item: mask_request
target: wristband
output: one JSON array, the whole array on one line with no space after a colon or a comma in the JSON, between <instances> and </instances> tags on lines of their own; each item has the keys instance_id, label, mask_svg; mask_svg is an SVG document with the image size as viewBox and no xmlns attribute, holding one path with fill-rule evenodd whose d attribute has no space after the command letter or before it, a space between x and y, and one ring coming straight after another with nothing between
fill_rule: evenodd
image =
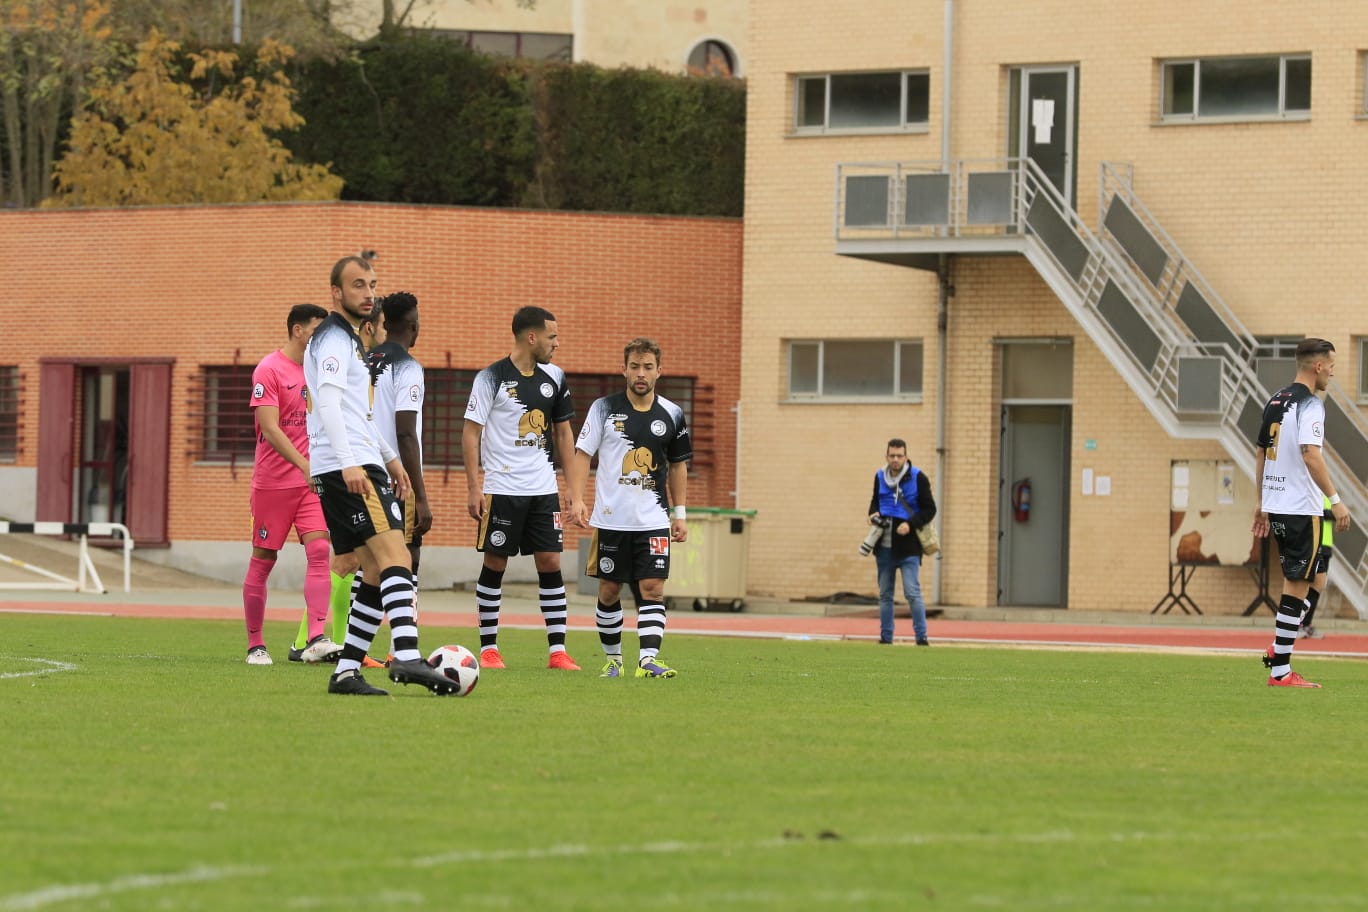
<instances>
[{"instance_id":1,"label":"wristband","mask_svg":"<svg viewBox=\"0 0 1368 912\"><path fill-rule=\"evenodd\" d=\"M673 519L682 521L686 520L687 514L686 507L682 505L678 505L673 508Z\"/></svg>"},{"instance_id":2,"label":"wristband","mask_svg":"<svg viewBox=\"0 0 1368 912\"><path fill-rule=\"evenodd\" d=\"M1329 496L1328 500L1332 506L1340 504L1341 500L1340 496L1336 493Z\"/></svg>"}]
</instances>

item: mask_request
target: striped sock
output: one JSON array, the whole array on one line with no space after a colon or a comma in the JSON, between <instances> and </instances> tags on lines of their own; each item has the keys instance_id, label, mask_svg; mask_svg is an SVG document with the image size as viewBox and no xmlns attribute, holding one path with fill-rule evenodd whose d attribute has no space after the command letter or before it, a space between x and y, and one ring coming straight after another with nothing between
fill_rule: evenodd
<instances>
[{"instance_id":1,"label":"striped sock","mask_svg":"<svg viewBox=\"0 0 1368 912\"><path fill-rule=\"evenodd\" d=\"M392 634L392 650L395 660L410 661L422 658L418 645L418 632L413 606L413 584L411 572L400 566L393 566L381 571L379 588L382 610L388 618Z\"/></svg>"},{"instance_id":2,"label":"striped sock","mask_svg":"<svg viewBox=\"0 0 1368 912\"><path fill-rule=\"evenodd\" d=\"M481 649L495 647L497 643L501 605L501 586L503 571L497 571L483 565L476 586L476 602L478 614L479 636Z\"/></svg>"},{"instance_id":3,"label":"striped sock","mask_svg":"<svg viewBox=\"0 0 1368 912\"><path fill-rule=\"evenodd\" d=\"M370 647L383 620L380 604L380 590L376 586L360 582L358 573L358 584L355 588L355 597L349 610L347 631L342 654L335 671L339 673L359 668Z\"/></svg>"},{"instance_id":4,"label":"striped sock","mask_svg":"<svg viewBox=\"0 0 1368 912\"><path fill-rule=\"evenodd\" d=\"M638 610L637 627L639 642L639 662L656 657L661 647L666 625L666 609L663 604L649 602L641 605Z\"/></svg>"},{"instance_id":5,"label":"striped sock","mask_svg":"<svg viewBox=\"0 0 1368 912\"><path fill-rule=\"evenodd\" d=\"M546 627L550 653L565 652L565 647L568 613L566 592L561 572L557 570L549 573L538 573L539 595L539 605Z\"/></svg>"},{"instance_id":6,"label":"striped sock","mask_svg":"<svg viewBox=\"0 0 1368 912\"><path fill-rule=\"evenodd\" d=\"M605 656L610 659L620 659L622 654L621 642L624 612L620 600L610 606L604 605L601 601L597 603L595 617L598 634Z\"/></svg>"},{"instance_id":7,"label":"striped sock","mask_svg":"<svg viewBox=\"0 0 1368 912\"><path fill-rule=\"evenodd\" d=\"M1291 672L1290 663L1302 612L1306 606L1303 600L1288 594L1283 594L1281 598L1275 624L1275 634L1273 664L1271 668L1271 674L1275 679L1284 677Z\"/></svg>"}]
</instances>

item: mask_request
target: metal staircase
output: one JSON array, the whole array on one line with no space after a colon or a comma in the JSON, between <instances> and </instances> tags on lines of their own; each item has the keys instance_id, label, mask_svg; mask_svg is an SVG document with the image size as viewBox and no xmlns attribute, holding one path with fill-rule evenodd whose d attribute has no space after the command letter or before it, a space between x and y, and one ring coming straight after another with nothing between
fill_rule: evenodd
<instances>
[{"instance_id":1,"label":"metal staircase","mask_svg":"<svg viewBox=\"0 0 1368 912\"><path fill-rule=\"evenodd\" d=\"M937 163L841 164L837 170L836 240L839 254L927 269L942 255L1023 255L1104 353L1164 430L1173 437L1217 440L1247 476L1254 475L1253 441L1269 391L1260 374L1279 387L1291 376L1289 364L1262 362L1258 344L1135 195L1129 168L1101 165L1098 231L1091 230L1030 159L956 161L947 171ZM1326 397L1326 455L1338 490L1357 523L1337 537L1330 578L1363 618L1368 618L1368 486L1368 425L1345 393L1333 383Z\"/></svg>"}]
</instances>

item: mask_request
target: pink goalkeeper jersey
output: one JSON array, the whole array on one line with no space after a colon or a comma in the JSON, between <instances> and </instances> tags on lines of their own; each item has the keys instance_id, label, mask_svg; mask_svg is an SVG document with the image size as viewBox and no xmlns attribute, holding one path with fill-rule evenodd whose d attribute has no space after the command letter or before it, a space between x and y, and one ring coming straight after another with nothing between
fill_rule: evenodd
<instances>
[{"instance_id":1,"label":"pink goalkeeper jersey","mask_svg":"<svg viewBox=\"0 0 1368 912\"><path fill-rule=\"evenodd\" d=\"M309 484L309 479L277 452L261 431L260 422L255 420L256 408L260 406L273 406L279 409L279 425L296 448L306 459L309 453L306 416L304 369L278 350L264 357L254 371L251 397L257 441L252 486L259 489L274 489L295 488Z\"/></svg>"}]
</instances>

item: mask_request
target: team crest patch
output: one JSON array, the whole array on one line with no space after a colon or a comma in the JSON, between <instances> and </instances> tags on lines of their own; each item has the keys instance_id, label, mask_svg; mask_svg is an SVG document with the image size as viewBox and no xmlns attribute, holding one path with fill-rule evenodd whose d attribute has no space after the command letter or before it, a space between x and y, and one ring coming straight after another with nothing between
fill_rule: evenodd
<instances>
[{"instance_id":1,"label":"team crest patch","mask_svg":"<svg viewBox=\"0 0 1368 912\"><path fill-rule=\"evenodd\" d=\"M268 537L268 531L265 527L261 527L258 531L258 536L261 540L265 541Z\"/></svg>"},{"instance_id":2,"label":"team crest patch","mask_svg":"<svg viewBox=\"0 0 1368 912\"><path fill-rule=\"evenodd\" d=\"M490 534L489 539L491 544L497 546L503 546L506 541L506 534L500 530L496 530Z\"/></svg>"},{"instance_id":3,"label":"team crest patch","mask_svg":"<svg viewBox=\"0 0 1368 912\"><path fill-rule=\"evenodd\" d=\"M553 520L553 528L560 531L563 527L562 522L561 512L553 512L552 516Z\"/></svg>"},{"instance_id":4,"label":"team crest patch","mask_svg":"<svg viewBox=\"0 0 1368 912\"><path fill-rule=\"evenodd\" d=\"M669 538L664 536L651 536L649 539L649 546L650 554L655 555L669 555Z\"/></svg>"},{"instance_id":5,"label":"team crest patch","mask_svg":"<svg viewBox=\"0 0 1368 912\"><path fill-rule=\"evenodd\" d=\"M554 395L555 390L551 383L543 382L540 386L540 392L542 396L549 399Z\"/></svg>"},{"instance_id":6,"label":"team crest patch","mask_svg":"<svg viewBox=\"0 0 1368 912\"><path fill-rule=\"evenodd\" d=\"M605 557L600 559L598 564L600 572L605 574L609 574L613 572L615 565L612 559Z\"/></svg>"},{"instance_id":7,"label":"team crest patch","mask_svg":"<svg viewBox=\"0 0 1368 912\"><path fill-rule=\"evenodd\" d=\"M403 521L403 515L402 510L398 502L392 502L390 505L390 511L395 519L401 522Z\"/></svg>"},{"instance_id":8,"label":"team crest patch","mask_svg":"<svg viewBox=\"0 0 1368 912\"><path fill-rule=\"evenodd\" d=\"M253 399L261 399L264 395L264 386L260 383L254 384L253 393Z\"/></svg>"},{"instance_id":9,"label":"team crest patch","mask_svg":"<svg viewBox=\"0 0 1368 912\"><path fill-rule=\"evenodd\" d=\"M660 420L651 421L650 429L653 435L660 437L664 436L667 431L667 427L664 421Z\"/></svg>"}]
</instances>

